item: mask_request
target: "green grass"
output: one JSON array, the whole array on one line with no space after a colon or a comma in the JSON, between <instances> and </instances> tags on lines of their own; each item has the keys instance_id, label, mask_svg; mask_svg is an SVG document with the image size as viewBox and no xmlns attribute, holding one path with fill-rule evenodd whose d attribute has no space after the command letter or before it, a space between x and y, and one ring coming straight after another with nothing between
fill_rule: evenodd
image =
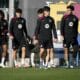
<instances>
[{"instance_id":1,"label":"green grass","mask_svg":"<svg viewBox=\"0 0 80 80\"><path fill-rule=\"evenodd\" d=\"M61 69L63 68L51 69L46 70L42 69L36 69L32 68L24 69L20 68L22 69L13 69L15 68L7 69L2 69L1 67L0 72L0 80L80 80L80 69Z\"/></svg>"}]
</instances>

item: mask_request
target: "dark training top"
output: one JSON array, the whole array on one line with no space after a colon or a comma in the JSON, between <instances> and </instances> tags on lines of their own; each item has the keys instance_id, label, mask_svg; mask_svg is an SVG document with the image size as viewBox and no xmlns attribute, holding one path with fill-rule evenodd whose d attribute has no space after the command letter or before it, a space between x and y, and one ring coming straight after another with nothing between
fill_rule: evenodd
<instances>
[{"instance_id":1,"label":"dark training top","mask_svg":"<svg viewBox=\"0 0 80 80\"><path fill-rule=\"evenodd\" d=\"M1 19L0 22L0 38L5 37L7 37L8 29L8 23L5 19Z\"/></svg>"},{"instance_id":2,"label":"dark training top","mask_svg":"<svg viewBox=\"0 0 80 80\"><path fill-rule=\"evenodd\" d=\"M26 27L26 20L25 19L20 17L21 18L13 18L10 23L10 33L14 38L20 42L21 40L25 38L25 36L26 34L26 38L28 38ZM24 34L25 32L25 35Z\"/></svg>"},{"instance_id":3,"label":"dark training top","mask_svg":"<svg viewBox=\"0 0 80 80\"><path fill-rule=\"evenodd\" d=\"M54 21L52 17L48 16L49 17L44 17L43 19L39 19L37 20L37 24L35 32L35 35L38 39L38 36L40 40L45 40L43 41L48 40L52 40L52 31L54 33L54 37L57 38L57 34Z\"/></svg>"},{"instance_id":4,"label":"dark training top","mask_svg":"<svg viewBox=\"0 0 80 80\"><path fill-rule=\"evenodd\" d=\"M78 19L75 15L71 14L69 15L63 16L61 23L61 35L65 36L63 37L67 39L77 38L78 32Z\"/></svg>"}]
</instances>

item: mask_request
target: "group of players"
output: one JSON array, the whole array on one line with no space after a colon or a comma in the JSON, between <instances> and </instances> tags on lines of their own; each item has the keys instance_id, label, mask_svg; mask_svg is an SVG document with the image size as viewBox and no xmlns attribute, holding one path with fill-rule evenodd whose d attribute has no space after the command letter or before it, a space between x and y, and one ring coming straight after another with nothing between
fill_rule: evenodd
<instances>
[{"instance_id":1,"label":"group of players","mask_svg":"<svg viewBox=\"0 0 80 80\"><path fill-rule=\"evenodd\" d=\"M34 56L35 51L36 53L37 48L39 49L40 65L39 63L40 68L48 68L48 64L51 67L55 67L54 62L53 64L54 54L54 50L53 43L56 42L57 44L58 40L57 33L55 25L55 21L54 20L50 15L50 7L46 6L44 8L40 8L37 12L38 16L35 32L33 38L31 39L28 35L26 27L26 21L22 16L22 10L20 9L16 9L14 18L11 19L10 24L9 26L8 23L4 18L4 15L3 11L0 10L0 45L2 49L2 55L1 62L0 66L5 67L4 62L5 62L5 58L8 53L8 37L12 40L13 56L14 66L17 67L18 67L17 58L17 53L18 49L20 49L22 54L21 55L21 66L24 67L25 65L25 58L27 49L27 45L31 44L34 45L34 47L32 49L36 46L37 46L36 50L31 50L33 54L32 53L31 62L32 66L35 66L34 59L33 60ZM63 41L64 51L64 55L65 65L66 67L70 67L69 60L69 47L72 46L73 48L73 61L72 65L74 66L75 64L75 60L78 50L79 47L78 46L77 35L78 37L78 19L74 14L74 6L70 5L68 6L67 7L67 11L65 15L63 17L61 21L61 29L60 27L61 35L61 41ZM45 52L46 50L46 54L45 59L43 56ZM8 26L10 27L8 30ZM30 42L31 40L31 43Z\"/></svg>"}]
</instances>

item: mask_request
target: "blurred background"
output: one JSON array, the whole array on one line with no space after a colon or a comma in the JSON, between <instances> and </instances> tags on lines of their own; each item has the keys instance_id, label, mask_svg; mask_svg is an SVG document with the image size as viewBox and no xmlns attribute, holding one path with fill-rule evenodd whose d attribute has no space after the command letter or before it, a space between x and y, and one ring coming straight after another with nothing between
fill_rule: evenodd
<instances>
[{"instance_id":1,"label":"blurred background","mask_svg":"<svg viewBox=\"0 0 80 80\"><path fill-rule=\"evenodd\" d=\"M51 16L55 18L55 21L57 29L59 30L60 26L59 27L61 18L62 17L66 10L66 6L70 4L73 4L79 7L76 9L78 11L76 12L78 16L79 15L80 9L80 3L79 5L80 0L0 0L0 9L1 9L5 12L6 18L6 19L10 19L14 14L14 10L19 7L20 8L23 10L23 17L25 17L27 22L26 25L27 25L28 33L30 36L34 36L33 35L35 28L36 24L37 12L36 14L37 9L38 9L46 5L50 6L51 8Z\"/></svg>"},{"instance_id":2,"label":"blurred background","mask_svg":"<svg viewBox=\"0 0 80 80\"><path fill-rule=\"evenodd\" d=\"M55 19L56 29L57 29L58 39L59 39L58 41L60 40L60 22L63 15L65 14L66 10L66 6L71 4L74 5L75 9L74 13L79 19L80 20L80 0L0 0L0 10L3 10L5 14L5 18L10 21L10 20L14 15L15 9L17 8L21 8L23 11L23 17L26 18L26 23L29 36L33 37L31 36L33 36L36 25L37 13L37 11L38 9L43 7L44 6L49 6L51 9L50 15ZM54 43L54 47L60 49L60 51L63 47L63 46L62 42L58 42L59 43ZM11 53L12 49L11 48L11 42L8 43L10 43L9 46L9 52ZM11 59L12 54L9 55L10 59L10 61L9 59L11 65L12 62L12 57ZM79 22L79 29L78 27L79 36L80 38L80 21ZM62 59L63 55L64 54L58 54L57 57L61 57ZM56 54L57 53L64 53L62 52L61 52L57 50ZM80 43L80 40L79 41Z\"/></svg>"}]
</instances>

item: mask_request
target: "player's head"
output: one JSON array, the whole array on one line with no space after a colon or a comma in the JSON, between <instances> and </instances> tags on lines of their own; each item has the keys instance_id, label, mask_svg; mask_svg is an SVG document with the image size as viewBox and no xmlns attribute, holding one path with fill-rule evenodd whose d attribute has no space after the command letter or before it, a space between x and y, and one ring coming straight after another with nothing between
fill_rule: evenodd
<instances>
[{"instance_id":1,"label":"player's head","mask_svg":"<svg viewBox=\"0 0 80 80\"><path fill-rule=\"evenodd\" d=\"M46 6L45 5L43 9L44 11L44 16L46 17L50 15L50 7Z\"/></svg>"},{"instance_id":2,"label":"player's head","mask_svg":"<svg viewBox=\"0 0 80 80\"><path fill-rule=\"evenodd\" d=\"M67 7L67 14L72 14L74 10L74 6L70 5L68 6Z\"/></svg>"},{"instance_id":3,"label":"player's head","mask_svg":"<svg viewBox=\"0 0 80 80\"><path fill-rule=\"evenodd\" d=\"M41 8L37 11L38 17L43 17L43 8Z\"/></svg>"},{"instance_id":4,"label":"player's head","mask_svg":"<svg viewBox=\"0 0 80 80\"><path fill-rule=\"evenodd\" d=\"M18 10L17 8L15 12L16 16L17 17L21 17L22 13L22 9L18 8Z\"/></svg>"},{"instance_id":5,"label":"player's head","mask_svg":"<svg viewBox=\"0 0 80 80\"><path fill-rule=\"evenodd\" d=\"M1 9L0 12L0 19L3 19L4 17L5 16L3 11Z\"/></svg>"}]
</instances>

